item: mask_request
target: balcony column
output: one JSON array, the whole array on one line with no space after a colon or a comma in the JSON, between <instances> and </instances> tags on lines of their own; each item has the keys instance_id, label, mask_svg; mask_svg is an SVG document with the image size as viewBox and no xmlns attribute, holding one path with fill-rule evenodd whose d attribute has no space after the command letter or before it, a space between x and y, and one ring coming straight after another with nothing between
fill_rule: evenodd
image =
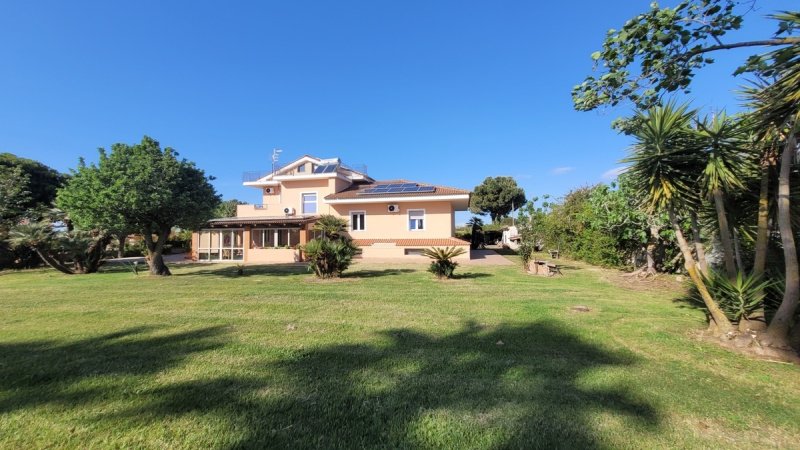
<instances>
[{"instance_id":1,"label":"balcony column","mask_svg":"<svg viewBox=\"0 0 800 450\"><path fill-rule=\"evenodd\" d=\"M249 249L251 245L251 225L244 225L243 236L243 262L248 262L248 257Z\"/></svg>"},{"instance_id":2,"label":"balcony column","mask_svg":"<svg viewBox=\"0 0 800 450\"><path fill-rule=\"evenodd\" d=\"M303 226L299 231L299 246L305 245L308 241L308 230L305 228L308 226ZM299 260L303 262L304 258L302 251L299 251Z\"/></svg>"}]
</instances>

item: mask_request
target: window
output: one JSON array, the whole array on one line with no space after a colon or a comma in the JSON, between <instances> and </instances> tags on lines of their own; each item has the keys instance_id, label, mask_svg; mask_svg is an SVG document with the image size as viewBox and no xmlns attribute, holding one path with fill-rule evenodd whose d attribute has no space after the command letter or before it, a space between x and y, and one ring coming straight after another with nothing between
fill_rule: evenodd
<instances>
[{"instance_id":1,"label":"window","mask_svg":"<svg viewBox=\"0 0 800 450\"><path fill-rule=\"evenodd\" d=\"M202 230L200 233L200 239L198 251L198 259L202 261L234 261L243 259L243 230Z\"/></svg>"},{"instance_id":2,"label":"window","mask_svg":"<svg viewBox=\"0 0 800 450\"><path fill-rule=\"evenodd\" d=\"M407 256L424 256L424 249L420 248L408 248L404 250L404 254Z\"/></svg>"},{"instance_id":3,"label":"window","mask_svg":"<svg viewBox=\"0 0 800 450\"><path fill-rule=\"evenodd\" d=\"M317 193L303 193L302 196L302 214L317 214Z\"/></svg>"},{"instance_id":4,"label":"window","mask_svg":"<svg viewBox=\"0 0 800 450\"><path fill-rule=\"evenodd\" d=\"M351 211L350 214L350 227L351 231L361 231L365 230L365 211Z\"/></svg>"},{"instance_id":5,"label":"window","mask_svg":"<svg viewBox=\"0 0 800 450\"><path fill-rule=\"evenodd\" d=\"M409 224L409 230L424 230L424 222L425 210L408 210Z\"/></svg>"},{"instance_id":6,"label":"window","mask_svg":"<svg viewBox=\"0 0 800 450\"><path fill-rule=\"evenodd\" d=\"M251 230L251 239L250 248L259 249L285 247L293 247L299 244L299 229L267 228L260 228Z\"/></svg>"},{"instance_id":7,"label":"window","mask_svg":"<svg viewBox=\"0 0 800 450\"><path fill-rule=\"evenodd\" d=\"M305 162L304 164L299 165L297 168L297 172L301 172L299 173L305 172L306 166Z\"/></svg>"}]
</instances>

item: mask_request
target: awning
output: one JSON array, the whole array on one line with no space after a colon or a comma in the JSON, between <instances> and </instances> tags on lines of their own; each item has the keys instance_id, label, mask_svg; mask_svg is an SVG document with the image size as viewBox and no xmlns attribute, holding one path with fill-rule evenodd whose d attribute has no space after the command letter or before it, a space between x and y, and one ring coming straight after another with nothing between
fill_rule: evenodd
<instances>
[{"instance_id":1,"label":"awning","mask_svg":"<svg viewBox=\"0 0 800 450\"><path fill-rule=\"evenodd\" d=\"M260 216L256 217L236 217L212 219L207 222L207 226L211 228L221 228L233 226L256 225L283 225L288 226L292 225L297 226L315 222L319 218L316 216Z\"/></svg>"}]
</instances>

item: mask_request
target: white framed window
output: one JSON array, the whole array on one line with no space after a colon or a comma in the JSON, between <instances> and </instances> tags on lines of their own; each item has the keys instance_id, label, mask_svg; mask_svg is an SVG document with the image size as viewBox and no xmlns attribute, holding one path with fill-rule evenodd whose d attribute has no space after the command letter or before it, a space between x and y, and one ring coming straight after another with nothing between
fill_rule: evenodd
<instances>
[{"instance_id":1,"label":"white framed window","mask_svg":"<svg viewBox=\"0 0 800 450\"><path fill-rule=\"evenodd\" d=\"M419 210L408 210L409 230L414 231L424 230L425 224L425 210L417 209Z\"/></svg>"},{"instance_id":2,"label":"white framed window","mask_svg":"<svg viewBox=\"0 0 800 450\"><path fill-rule=\"evenodd\" d=\"M301 193L302 205L302 214L317 214L317 193L315 192L313 193Z\"/></svg>"},{"instance_id":3,"label":"white framed window","mask_svg":"<svg viewBox=\"0 0 800 450\"><path fill-rule=\"evenodd\" d=\"M299 234L300 230L296 228L254 228L251 232L251 237L250 248L255 249L284 248L291 248L296 247L299 242Z\"/></svg>"},{"instance_id":4,"label":"white framed window","mask_svg":"<svg viewBox=\"0 0 800 450\"><path fill-rule=\"evenodd\" d=\"M243 251L244 247L243 238L243 230L239 229L205 229L200 231L198 254L199 261L232 261L243 260Z\"/></svg>"},{"instance_id":5,"label":"white framed window","mask_svg":"<svg viewBox=\"0 0 800 450\"><path fill-rule=\"evenodd\" d=\"M365 223L366 211L350 211L350 231L365 231Z\"/></svg>"}]
</instances>

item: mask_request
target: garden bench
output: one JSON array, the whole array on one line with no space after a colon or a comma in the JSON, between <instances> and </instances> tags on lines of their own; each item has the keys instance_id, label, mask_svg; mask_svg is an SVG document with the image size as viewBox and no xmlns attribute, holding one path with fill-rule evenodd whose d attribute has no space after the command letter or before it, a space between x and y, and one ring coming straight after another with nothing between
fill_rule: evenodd
<instances>
[{"instance_id":1,"label":"garden bench","mask_svg":"<svg viewBox=\"0 0 800 450\"><path fill-rule=\"evenodd\" d=\"M548 270L548 272L547 276L562 275L564 274L560 271L560 266L557 265L552 263L547 263L546 266Z\"/></svg>"}]
</instances>

